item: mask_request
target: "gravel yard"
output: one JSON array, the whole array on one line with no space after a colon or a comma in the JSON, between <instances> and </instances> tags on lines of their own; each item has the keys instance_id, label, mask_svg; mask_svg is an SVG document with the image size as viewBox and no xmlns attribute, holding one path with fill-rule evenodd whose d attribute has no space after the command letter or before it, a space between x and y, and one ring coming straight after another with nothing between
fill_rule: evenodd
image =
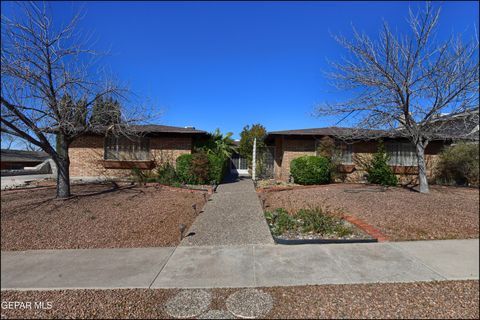
<instances>
[{"instance_id":1,"label":"gravel yard","mask_svg":"<svg viewBox=\"0 0 480 320\"><path fill-rule=\"evenodd\" d=\"M279 208L283 208L290 212L295 212L299 209L320 206L327 206L334 211L358 217L379 230L392 240L465 239L479 237L479 189L432 186L429 194L422 194L402 188L390 188L383 192L380 187L357 184L330 184L311 188L259 193L260 198L265 202L265 210L273 210Z\"/></svg>"},{"instance_id":2,"label":"gravel yard","mask_svg":"<svg viewBox=\"0 0 480 320\"><path fill-rule=\"evenodd\" d=\"M258 288L272 297L273 307L264 318L474 318L479 318L479 281L446 281L444 282L427 282L396 284L372 284L311 286ZM179 293L178 289L159 290L137 289L126 289L124 290L80 290L58 291L2 291L2 306L9 301L32 302L50 302L53 307L49 310L21 309L14 310L2 308L1 318L171 318L166 312L167 302ZM211 301L208 307L210 314L226 314L228 298L240 290L234 288L205 290L211 294Z\"/></svg>"},{"instance_id":3,"label":"gravel yard","mask_svg":"<svg viewBox=\"0 0 480 320\"><path fill-rule=\"evenodd\" d=\"M166 246L174 246L179 244L179 224L184 224L189 227L205 203L204 193L199 191L192 192L158 188L153 186L141 187L126 185L115 188L110 184L72 185L73 197L67 200L54 200L55 188L32 190L1 191L1 250L58 249L145 247ZM196 212L191 205L196 204Z\"/></svg>"}]
</instances>

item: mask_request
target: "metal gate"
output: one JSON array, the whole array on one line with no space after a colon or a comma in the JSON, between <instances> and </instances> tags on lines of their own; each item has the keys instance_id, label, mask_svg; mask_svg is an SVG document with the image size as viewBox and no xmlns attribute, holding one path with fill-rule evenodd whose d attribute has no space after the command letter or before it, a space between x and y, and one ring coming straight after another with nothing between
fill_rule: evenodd
<instances>
[{"instance_id":1,"label":"metal gate","mask_svg":"<svg viewBox=\"0 0 480 320\"><path fill-rule=\"evenodd\" d=\"M248 174L248 166L247 159L241 156L237 153L234 153L230 158L230 172L234 174L237 174L244 175Z\"/></svg>"}]
</instances>

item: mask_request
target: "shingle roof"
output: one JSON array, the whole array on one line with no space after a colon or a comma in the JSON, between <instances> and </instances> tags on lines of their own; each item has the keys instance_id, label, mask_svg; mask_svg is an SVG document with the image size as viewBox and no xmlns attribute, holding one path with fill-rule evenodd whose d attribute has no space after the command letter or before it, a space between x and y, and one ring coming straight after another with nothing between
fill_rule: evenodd
<instances>
[{"instance_id":1,"label":"shingle roof","mask_svg":"<svg viewBox=\"0 0 480 320\"><path fill-rule=\"evenodd\" d=\"M133 131L147 133L179 133L202 134L206 134L206 131L200 130L198 130L193 127L180 127L160 125L134 125L130 127Z\"/></svg>"},{"instance_id":2,"label":"shingle roof","mask_svg":"<svg viewBox=\"0 0 480 320\"><path fill-rule=\"evenodd\" d=\"M377 136L383 134L387 134L387 131L381 130L377 130L361 129L353 128L331 127L325 127L323 128L318 128L300 129L290 130L276 131L268 132L267 136L280 135L306 135L313 136L311 135L318 136L344 136L350 134L361 133L365 135L371 134L373 136Z\"/></svg>"},{"instance_id":3,"label":"shingle roof","mask_svg":"<svg viewBox=\"0 0 480 320\"><path fill-rule=\"evenodd\" d=\"M170 133L187 134L191 134L202 135L207 133L206 131L198 130L193 127L181 127L161 125L147 124L149 125L130 125L121 130L130 131L128 132L137 133L151 134L160 133ZM104 134L108 131L112 130L113 131L111 127L107 126L97 126L94 128L89 128L86 130L83 128L78 128L77 132L82 132L96 134ZM47 130L52 133L58 132L57 128Z\"/></svg>"},{"instance_id":4,"label":"shingle roof","mask_svg":"<svg viewBox=\"0 0 480 320\"><path fill-rule=\"evenodd\" d=\"M1 149L1 162L37 162L46 160L51 157L45 152L41 151L12 150L5 149Z\"/></svg>"}]
</instances>

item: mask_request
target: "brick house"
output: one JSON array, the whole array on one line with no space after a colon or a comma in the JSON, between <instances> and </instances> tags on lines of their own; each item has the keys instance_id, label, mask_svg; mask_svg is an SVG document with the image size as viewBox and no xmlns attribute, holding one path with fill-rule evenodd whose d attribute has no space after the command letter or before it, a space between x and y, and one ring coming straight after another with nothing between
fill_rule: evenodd
<instances>
[{"instance_id":1,"label":"brick house","mask_svg":"<svg viewBox=\"0 0 480 320\"><path fill-rule=\"evenodd\" d=\"M359 135L362 139L354 137L358 130L346 128L328 127L322 128L279 131L269 132L265 141L270 150L273 161L273 178L284 181L290 181L290 164L293 159L306 155L318 155L318 146L324 137L329 137L335 140L338 148L341 152L341 164L338 169L340 174L340 180L346 182L361 182L366 181L366 172L362 163L369 160L378 148L378 138L382 138L386 150L390 155L390 165L401 183L415 182L418 174L417 159L414 146L405 138L392 136L391 132L382 136L382 131L372 130L364 130ZM429 178L433 178L435 163L441 150L454 142L454 138L435 139L429 143L425 151L425 158L427 166L427 174ZM345 142L344 137L349 135L349 131L353 132L350 140ZM367 133L371 133L372 139L366 139ZM476 131L478 137L478 125Z\"/></svg>"},{"instance_id":2,"label":"brick house","mask_svg":"<svg viewBox=\"0 0 480 320\"><path fill-rule=\"evenodd\" d=\"M128 137L121 135L105 134L106 130L83 134L72 142L69 149L70 167L70 177L124 177L131 174L131 169L135 167L142 169L153 169L167 161L174 164L178 156L191 153L194 140L205 136L207 132L188 127L177 127L158 125L140 125L130 127L135 134Z\"/></svg>"}]
</instances>

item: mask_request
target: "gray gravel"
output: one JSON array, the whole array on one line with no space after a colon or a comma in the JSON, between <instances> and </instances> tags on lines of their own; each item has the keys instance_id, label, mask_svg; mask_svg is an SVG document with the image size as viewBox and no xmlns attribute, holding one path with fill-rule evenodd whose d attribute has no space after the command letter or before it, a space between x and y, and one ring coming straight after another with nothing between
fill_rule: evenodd
<instances>
[{"instance_id":1,"label":"gray gravel","mask_svg":"<svg viewBox=\"0 0 480 320\"><path fill-rule=\"evenodd\" d=\"M212 300L211 292L204 290L183 290L176 295L168 301L165 305L165 311L171 316L175 318L189 318L197 316L205 312L209 307Z\"/></svg>"},{"instance_id":2,"label":"gray gravel","mask_svg":"<svg viewBox=\"0 0 480 320\"><path fill-rule=\"evenodd\" d=\"M260 318L266 315L272 309L273 305L273 299L269 294L257 289L243 289L245 290L238 291L229 296L226 301L226 306L229 311L234 315L241 318L246 318L251 319L256 318Z\"/></svg>"},{"instance_id":3,"label":"gray gravel","mask_svg":"<svg viewBox=\"0 0 480 320\"><path fill-rule=\"evenodd\" d=\"M256 244L273 244L273 240L264 217L262 208L254 187L252 180L244 178L239 180L227 182L218 186L217 191L207 203L202 213L196 219L190 229L186 234L195 234L185 238L180 245L187 246L235 245Z\"/></svg>"},{"instance_id":4,"label":"gray gravel","mask_svg":"<svg viewBox=\"0 0 480 320\"><path fill-rule=\"evenodd\" d=\"M211 310L199 316L198 319L230 319L235 317L230 313L226 311L222 310Z\"/></svg>"}]
</instances>

